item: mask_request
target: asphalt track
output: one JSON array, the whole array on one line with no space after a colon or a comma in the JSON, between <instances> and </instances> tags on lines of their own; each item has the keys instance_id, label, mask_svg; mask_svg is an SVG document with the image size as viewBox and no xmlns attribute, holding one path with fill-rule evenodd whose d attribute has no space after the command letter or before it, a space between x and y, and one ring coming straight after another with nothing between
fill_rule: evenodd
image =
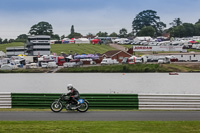
<instances>
[{"instance_id":1,"label":"asphalt track","mask_svg":"<svg viewBox=\"0 0 200 133\"><path fill-rule=\"evenodd\" d=\"M0 121L58 121L62 120L67 121L199 121L200 119L200 111L89 111L85 113L73 112L74 111L66 112L68 111L63 111L59 113L55 113L48 111L33 111L35 112L27 111L19 111L21 112L16 111L8 112L4 112L0 111Z\"/></svg>"}]
</instances>

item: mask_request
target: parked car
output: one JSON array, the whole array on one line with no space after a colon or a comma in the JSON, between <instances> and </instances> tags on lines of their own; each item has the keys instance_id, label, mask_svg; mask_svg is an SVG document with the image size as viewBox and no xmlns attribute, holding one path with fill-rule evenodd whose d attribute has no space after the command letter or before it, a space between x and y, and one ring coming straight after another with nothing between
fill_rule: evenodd
<instances>
[{"instance_id":1,"label":"parked car","mask_svg":"<svg viewBox=\"0 0 200 133\"><path fill-rule=\"evenodd\" d=\"M81 61L77 62L67 62L62 65L66 68L67 67L79 67L83 65L83 62Z\"/></svg>"},{"instance_id":2,"label":"parked car","mask_svg":"<svg viewBox=\"0 0 200 133\"><path fill-rule=\"evenodd\" d=\"M114 64L118 64L119 63L116 59L106 58L107 59L103 59L101 63L101 65L107 65Z\"/></svg>"},{"instance_id":3,"label":"parked car","mask_svg":"<svg viewBox=\"0 0 200 133\"><path fill-rule=\"evenodd\" d=\"M55 63L57 62L48 62L47 67L48 68L57 68L59 66Z\"/></svg>"},{"instance_id":4,"label":"parked car","mask_svg":"<svg viewBox=\"0 0 200 133\"><path fill-rule=\"evenodd\" d=\"M26 67L27 69L32 68L38 68L38 67L37 63L33 63L29 64L26 64Z\"/></svg>"},{"instance_id":5,"label":"parked car","mask_svg":"<svg viewBox=\"0 0 200 133\"><path fill-rule=\"evenodd\" d=\"M69 67L75 67L73 66L77 63L75 62L66 62L63 64L64 68Z\"/></svg>"},{"instance_id":6,"label":"parked car","mask_svg":"<svg viewBox=\"0 0 200 133\"><path fill-rule=\"evenodd\" d=\"M13 66L9 64L4 64L2 65L1 66L1 70L12 70L13 68Z\"/></svg>"},{"instance_id":7,"label":"parked car","mask_svg":"<svg viewBox=\"0 0 200 133\"><path fill-rule=\"evenodd\" d=\"M169 59L166 55L166 57L159 57L158 62L160 64L166 64L170 63L170 57Z\"/></svg>"},{"instance_id":8,"label":"parked car","mask_svg":"<svg viewBox=\"0 0 200 133\"><path fill-rule=\"evenodd\" d=\"M47 68L48 63L46 62L41 62L41 67L43 68Z\"/></svg>"}]
</instances>

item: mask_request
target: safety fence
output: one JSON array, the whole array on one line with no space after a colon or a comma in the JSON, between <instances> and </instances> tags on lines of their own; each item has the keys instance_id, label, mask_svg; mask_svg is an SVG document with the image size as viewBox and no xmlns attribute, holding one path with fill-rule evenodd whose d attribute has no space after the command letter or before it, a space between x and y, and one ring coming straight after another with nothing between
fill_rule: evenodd
<instances>
[{"instance_id":1,"label":"safety fence","mask_svg":"<svg viewBox=\"0 0 200 133\"><path fill-rule=\"evenodd\" d=\"M196 94L140 94L138 95L139 103L139 110L200 110L200 95Z\"/></svg>"},{"instance_id":2,"label":"safety fence","mask_svg":"<svg viewBox=\"0 0 200 133\"><path fill-rule=\"evenodd\" d=\"M81 94L81 98L86 98L89 102L90 108L95 109L129 109L150 110L200 110L200 94L138 94L85 94ZM0 96L0 108L49 108L51 103L55 100L59 98L61 94L57 93L58 94L52 93L10 93L6 92L2 93L1 91Z\"/></svg>"},{"instance_id":3,"label":"safety fence","mask_svg":"<svg viewBox=\"0 0 200 133\"><path fill-rule=\"evenodd\" d=\"M11 104L11 93L7 92L0 92L0 108L11 108L12 107Z\"/></svg>"},{"instance_id":4,"label":"safety fence","mask_svg":"<svg viewBox=\"0 0 200 133\"><path fill-rule=\"evenodd\" d=\"M138 95L136 94L81 94L81 98L84 98L88 100L90 108L97 109L138 109ZM55 100L59 98L61 94L42 93L12 93L12 108L49 108L51 103Z\"/></svg>"}]
</instances>

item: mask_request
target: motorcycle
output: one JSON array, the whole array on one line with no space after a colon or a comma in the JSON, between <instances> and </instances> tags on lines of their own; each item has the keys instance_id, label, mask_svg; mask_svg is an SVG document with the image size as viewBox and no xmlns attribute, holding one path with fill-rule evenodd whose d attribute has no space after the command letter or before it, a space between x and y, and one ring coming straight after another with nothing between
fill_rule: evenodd
<instances>
[{"instance_id":1,"label":"motorcycle","mask_svg":"<svg viewBox=\"0 0 200 133\"><path fill-rule=\"evenodd\" d=\"M63 94L58 98L60 99L58 99L53 102L52 103L50 107L53 112L60 112L65 106L66 110L76 110L80 112L86 112L88 110L89 106L89 102L85 99L78 99L78 102L81 104L77 105L76 104L72 99L72 96L70 95Z\"/></svg>"}]
</instances>

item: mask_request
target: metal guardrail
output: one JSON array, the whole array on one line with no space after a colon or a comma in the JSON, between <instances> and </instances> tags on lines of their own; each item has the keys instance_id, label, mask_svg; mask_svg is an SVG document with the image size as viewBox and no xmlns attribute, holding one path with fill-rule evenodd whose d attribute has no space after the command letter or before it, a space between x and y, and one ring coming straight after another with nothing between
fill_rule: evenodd
<instances>
[{"instance_id":1,"label":"metal guardrail","mask_svg":"<svg viewBox=\"0 0 200 133\"><path fill-rule=\"evenodd\" d=\"M81 98L86 98L89 102L90 108L97 109L138 109L138 95L136 94L81 94ZM56 99L58 99L61 94L55 94L47 93L49 94L41 93L12 93L12 107L15 108L49 108L51 103Z\"/></svg>"},{"instance_id":2,"label":"metal guardrail","mask_svg":"<svg viewBox=\"0 0 200 133\"><path fill-rule=\"evenodd\" d=\"M11 104L12 106L11 101L11 93L9 92L0 92L0 108L11 108L12 107Z\"/></svg>"},{"instance_id":3,"label":"metal guardrail","mask_svg":"<svg viewBox=\"0 0 200 133\"><path fill-rule=\"evenodd\" d=\"M139 110L200 110L200 95L196 94L140 94L138 95L139 103Z\"/></svg>"}]
</instances>

